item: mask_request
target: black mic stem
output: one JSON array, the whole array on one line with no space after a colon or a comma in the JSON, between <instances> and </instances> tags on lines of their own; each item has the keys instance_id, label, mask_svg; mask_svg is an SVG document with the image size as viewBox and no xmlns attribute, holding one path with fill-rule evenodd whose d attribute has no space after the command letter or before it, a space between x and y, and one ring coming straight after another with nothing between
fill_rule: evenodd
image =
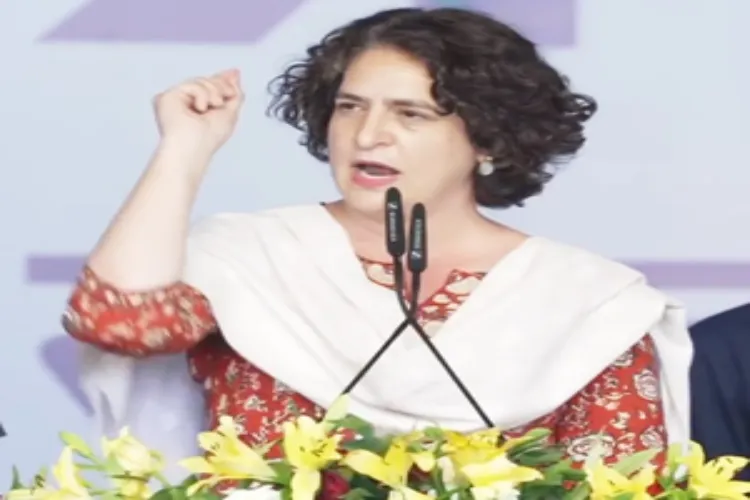
<instances>
[{"instance_id":1,"label":"black mic stem","mask_svg":"<svg viewBox=\"0 0 750 500\"><path fill-rule=\"evenodd\" d=\"M397 188L391 188L386 192L385 217L387 250L393 259L394 284L399 304L406 317L393 333L360 370L344 390L343 394L349 394L409 325L414 329L488 428L494 428L493 423L433 343L418 321L419 297L421 286L421 275L427 267L427 258L426 211L424 205L419 203L414 206L411 213L409 247L407 252L405 238L402 196ZM411 298L409 305L405 298L404 270L402 261L403 253L407 253L407 265L412 275Z\"/></svg>"}]
</instances>

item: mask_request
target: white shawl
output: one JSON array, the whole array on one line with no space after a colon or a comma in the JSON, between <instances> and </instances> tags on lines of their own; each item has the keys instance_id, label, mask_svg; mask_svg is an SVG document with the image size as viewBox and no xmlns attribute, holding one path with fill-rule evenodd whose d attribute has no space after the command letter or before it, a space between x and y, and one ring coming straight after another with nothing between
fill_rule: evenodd
<instances>
[{"instance_id":1,"label":"white shawl","mask_svg":"<svg viewBox=\"0 0 750 500\"><path fill-rule=\"evenodd\" d=\"M558 408L647 333L653 336L658 352L669 441L685 442L689 435L689 399L688 372L692 354L683 307L646 284L643 276L630 268L582 250L534 236L494 266L461 307L442 325L433 342L499 428L510 428L529 422ZM223 335L234 350L270 375L324 408L329 405L404 318L392 291L368 281L342 227L320 205L307 205L246 214L225 214L212 217L195 226L189 239L184 280L207 295ZM88 348L83 365L83 382L108 433L128 423L143 438L177 459L195 452L195 433L202 429L204 412L198 386L188 379L184 356L167 356L138 361ZM482 422L414 331L409 328L354 390L351 411L385 431L405 431L430 422L465 432L482 427Z\"/></svg>"}]
</instances>

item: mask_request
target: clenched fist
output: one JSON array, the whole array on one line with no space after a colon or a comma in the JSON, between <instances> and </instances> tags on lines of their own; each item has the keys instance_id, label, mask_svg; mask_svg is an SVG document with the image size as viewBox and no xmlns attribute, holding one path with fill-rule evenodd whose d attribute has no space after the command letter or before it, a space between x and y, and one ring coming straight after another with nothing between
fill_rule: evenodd
<instances>
[{"instance_id":1,"label":"clenched fist","mask_svg":"<svg viewBox=\"0 0 750 500\"><path fill-rule=\"evenodd\" d=\"M229 70L210 77L198 78L184 82L157 95L154 100L154 107L159 128L162 139L192 147L198 147L211 155L222 146L233 133L244 97L241 88L239 70Z\"/></svg>"}]
</instances>

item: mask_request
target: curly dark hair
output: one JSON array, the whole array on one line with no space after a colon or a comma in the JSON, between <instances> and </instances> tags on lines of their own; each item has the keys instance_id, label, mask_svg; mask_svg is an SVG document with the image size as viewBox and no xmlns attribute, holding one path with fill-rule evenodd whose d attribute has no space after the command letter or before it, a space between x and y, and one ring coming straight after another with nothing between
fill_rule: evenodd
<instances>
[{"instance_id":1,"label":"curly dark hair","mask_svg":"<svg viewBox=\"0 0 750 500\"><path fill-rule=\"evenodd\" d=\"M333 110L335 97L349 62L364 50L374 47L391 47L405 52L424 62L433 79L432 95L438 105L448 113L456 113L465 123L469 137L475 147L492 157L496 170L488 176L475 175L474 185L476 202L483 207L502 208L523 204L524 200L539 193L555 173L555 167L571 158L584 144L583 124L596 112L596 102L591 97L572 92L566 79L543 59L532 42L507 25L479 12L452 8L429 9L404 8L384 11L352 22L326 35L321 42L308 48L306 58L291 65L269 85L273 98L267 112L302 132L300 142L316 159L328 161L327 129Z\"/></svg>"}]
</instances>

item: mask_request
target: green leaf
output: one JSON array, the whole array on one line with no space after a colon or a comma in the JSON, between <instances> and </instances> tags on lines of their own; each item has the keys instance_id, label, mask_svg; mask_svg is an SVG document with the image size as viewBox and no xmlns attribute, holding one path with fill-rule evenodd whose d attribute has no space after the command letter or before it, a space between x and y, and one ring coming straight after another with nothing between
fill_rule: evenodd
<instances>
[{"instance_id":1,"label":"green leaf","mask_svg":"<svg viewBox=\"0 0 750 500\"><path fill-rule=\"evenodd\" d=\"M286 486L290 484L294 471L293 467L289 463L283 462L275 462L270 464L271 468L274 470L278 484Z\"/></svg>"},{"instance_id":2,"label":"green leaf","mask_svg":"<svg viewBox=\"0 0 750 500\"><path fill-rule=\"evenodd\" d=\"M537 450L528 450L523 455L515 457L509 457L512 461L520 465L530 467L536 468L547 465L552 465L562 460L564 455L560 450L539 449Z\"/></svg>"},{"instance_id":3,"label":"green leaf","mask_svg":"<svg viewBox=\"0 0 750 500\"><path fill-rule=\"evenodd\" d=\"M524 500L558 500L564 498L567 492L565 488L560 485L545 485L534 482L532 483L526 483L520 486L520 497Z\"/></svg>"},{"instance_id":4,"label":"green leaf","mask_svg":"<svg viewBox=\"0 0 750 500\"><path fill-rule=\"evenodd\" d=\"M566 490L570 489L571 483L576 484L586 481L587 477L586 472L576 467L572 467L572 459L567 459L546 467L542 467L538 470L543 473L543 479L534 481L528 484L534 485L559 486L565 486Z\"/></svg>"},{"instance_id":5,"label":"green leaf","mask_svg":"<svg viewBox=\"0 0 750 500\"><path fill-rule=\"evenodd\" d=\"M342 467L340 468L336 468L334 469L337 474L349 483L351 483L352 480L355 474L353 470L346 468Z\"/></svg>"},{"instance_id":6,"label":"green leaf","mask_svg":"<svg viewBox=\"0 0 750 500\"><path fill-rule=\"evenodd\" d=\"M441 441L445 439L445 432L441 429L437 427L428 427L422 430L426 438L437 441Z\"/></svg>"},{"instance_id":7,"label":"green leaf","mask_svg":"<svg viewBox=\"0 0 750 500\"><path fill-rule=\"evenodd\" d=\"M632 500L634 497L634 493L622 493L614 496L610 499L612 500Z\"/></svg>"},{"instance_id":8,"label":"green leaf","mask_svg":"<svg viewBox=\"0 0 750 500\"><path fill-rule=\"evenodd\" d=\"M159 490L152 495L149 500L185 500L188 498L184 489L179 487L170 487ZM194 495L190 497L191 499L196 498L196 496Z\"/></svg>"},{"instance_id":9,"label":"green leaf","mask_svg":"<svg viewBox=\"0 0 750 500\"><path fill-rule=\"evenodd\" d=\"M587 483L579 483L577 486L563 497L566 500L586 500L590 498L591 490L592 492L590 485Z\"/></svg>"},{"instance_id":10,"label":"green leaf","mask_svg":"<svg viewBox=\"0 0 750 500\"><path fill-rule=\"evenodd\" d=\"M432 485L437 494L439 498L444 498L447 493L447 489L443 478L442 471L438 468L436 468L431 471L430 477L432 481Z\"/></svg>"},{"instance_id":11,"label":"green leaf","mask_svg":"<svg viewBox=\"0 0 750 500\"><path fill-rule=\"evenodd\" d=\"M86 471L98 471L102 469L102 466L99 464L95 464L77 463L76 468Z\"/></svg>"},{"instance_id":12,"label":"green leaf","mask_svg":"<svg viewBox=\"0 0 750 500\"><path fill-rule=\"evenodd\" d=\"M366 476L355 473L349 483L351 490L362 489L369 493L369 498L376 500L387 500L391 491L390 489L380 484L376 481Z\"/></svg>"},{"instance_id":13,"label":"green leaf","mask_svg":"<svg viewBox=\"0 0 750 500\"><path fill-rule=\"evenodd\" d=\"M523 441L511 447L508 451L508 453L523 453L525 450L540 447L548 448L554 446L548 444L547 440L552 433L549 429L540 428L536 429L533 429L522 436Z\"/></svg>"},{"instance_id":14,"label":"green leaf","mask_svg":"<svg viewBox=\"0 0 750 500\"><path fill-rule=\"evenodd\" d=\"M665 496L660 495L656 498L664 499L673 500L695 500L700 497L691 490L676 489L668 492Z\"/></svg>"},{"instance_id":15,"label":"green leaf","mask_svg":"<svg viewBox=\"0 0 750 500\"><path fill-rule=\"evenodd\" d=\"M187 476L177 487L186 489L195 483L199 480L198 476L194 474L190 474L192 475Z\"/></svg>"},{"instance_id":16,"label":"green leaf","mask_svg":"<svg viewBox=\"0 0 750 500\"><path fill-rule=\"evenodd\" d=\"M119 464L114 456L110 456L112 457L107 458L102 462L99 469L105 471L107 475L121 474L125 472L123 468Z\"/></svg>"},{"instance_id":17,"label":"green leaf","mask_svg":"<svg viewBox=\"0 0 750 500\"><path fill-rule=\"evenodd\" d=\"M209 490L205 490L194 494L189 497L189 500L221 500L223 497L222 496L212 492Z\"/></svg>"},{"instance_id":18,"label":"green leaf","mask_svg":"<svg viewBox=\"0 0 750 500\"><path fill-rule=\"evenodd\" d=\"M44 467L34 476L33 481L33 487L39 488L43 487L47 484L48 472L48 468Z\"/></svg>"},{"instance_id":19,"label":"green leaf","mask_svg":"<svg viewBox=\"0 0 750 500\"><path fill-rule=\"evenodd\" d=\"M58 434L63 443L73 449L76 453L85 458L93 459L96 456L87 443L79 436L70 432L64 431Z\"/></svg>"},{"instance_id":20,"label":"green leaf","mask_svg":"<svg viewBox=\"0 0 750 500\"><path fill-rule=\"evenodd\" d=\"M343 500L364 500L369 499L375 497L371 492L364 488L354 488L349 491L343 496Z\"/></svg>"},{"instance_id":21,"label":"green leaf","mask_svg":"<svg viewBox=\"0 0 750 500\"><path fill-rule=\"evenodd\" d=\"M645 466L659 453L659 449L648 449L625 457L611 467L627 477L628 477L641 469Z\"/></svg>"},{"instance_id":22,"label":"green leaf","mask_svg":"<svg viewBox=\"0 0 750 500\"><path fill-rule=\"evenodd\" d=\"M24 485L20 478L20 473L17 467L14 465L12 468L12 480L10 490L20 489L24 489Z\"/></svg>"},{"instance_id":23,"label":"green leaf","mask_svg":"<svg viewBox=\"0 0 750 500\"><path fill-rule=\"evenodd\" d=\"M512 460L516 457L521 456L531 451L545 450L554 453L563 454L562 448L558 445L552 445L547 443L546 440L549 435L542 430L537 431L531 431L536 437L530 441L522 443L513 447L508 450L508 457Z\"/></svg>"},{"instance_id":24,"label":"green leaf","mask_svg":"<svg viewBox=\"0 0 750 500\"><path fill-rule=\"evenodd\" d=\"M390 439L384 438L371 437L369 438L364 438L353 441L345 442L340 445L341 448L348 451L361 449L368 450L380 455L384 455L390 446Z\"/></svg>"},{"instance_id":25,"label":"green leaf","mask_svg":"<svg viewBox=\"0 0 750 500\"><path fill-rule=\"evenodd\" d=\"M531 439L536 442L548 438L552 434L552 430L542 427L532 429L522 436L523 438L527 438Z\"/></svg>"},{"instance_id":26,"label":"green leaf","mask_svg":"<svg viewBox=\"0 0 750 500\"><path fill-rule=\"evenodd\" d=\"M348 415L343 418L335 422L336 428L342 429L350 429L364 438L373 438L375 435L375 431L373 425L362 419L353 415Z\"/></svg>"}]
</instances>

